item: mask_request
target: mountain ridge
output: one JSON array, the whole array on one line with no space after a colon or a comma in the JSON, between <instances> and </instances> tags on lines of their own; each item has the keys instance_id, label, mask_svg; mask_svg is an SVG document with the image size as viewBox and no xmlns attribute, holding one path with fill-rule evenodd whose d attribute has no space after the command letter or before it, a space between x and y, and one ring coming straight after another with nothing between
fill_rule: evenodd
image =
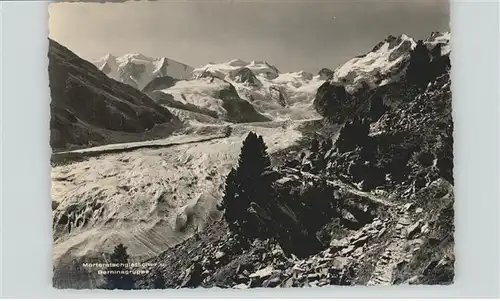
<instances>
[{"instance_id":1,"label":"mountain ridge","mask_svg":"<svg viewBox=\"0 0 500 301\"><path fill-rule=\"evenodd\" d=\"M111 78L128 84L140 90L144 89L144 87L154 79L158 77L169 76L178 80L190 78L193 70L191 66L187 65L166 57L152 58L139 53L132 53L117 57L111 54L107 54L93 63Z\"/></svg>"},{"instance_id":2,"label":"mountain ridge","mask_svg":"<svg viewBox=\"0 0 500 301\"><path fill-rule=\"evenodd\" d=\"M159 105L146 95L130 86L110 78L92 64L82 59L65 47L55 41L49 39L48 55L49 59L49 83L51 94L51 138L50 142L53 149L61 150L99 145L104 144L157 138L168 135L181 126L178 119L165 108Z\"/></svg>"}]
</instances>

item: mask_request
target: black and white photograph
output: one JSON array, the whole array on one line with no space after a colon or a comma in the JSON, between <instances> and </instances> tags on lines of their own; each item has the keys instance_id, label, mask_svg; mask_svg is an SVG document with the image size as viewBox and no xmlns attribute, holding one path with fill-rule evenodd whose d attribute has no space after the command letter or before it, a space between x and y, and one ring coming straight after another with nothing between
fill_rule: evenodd
<instances>
[{"instance_id":1,"label":"black and white photograph","mask_svg":"<svg viewBox=\"0 0 500 301\"><path fill-rule=\"evenodd\" d=\"M206 288L238 289L343 286L451 285L455 276L455 236L453 131L451 77L452 62L450 8L448 0L394 1L377 0L337 1L298 0L159 1L80 1L58 2L49 4L48 71L50 95L50 122L52 222L52 287L59 289L132 290Z\"/></svg>"}]
</instances>

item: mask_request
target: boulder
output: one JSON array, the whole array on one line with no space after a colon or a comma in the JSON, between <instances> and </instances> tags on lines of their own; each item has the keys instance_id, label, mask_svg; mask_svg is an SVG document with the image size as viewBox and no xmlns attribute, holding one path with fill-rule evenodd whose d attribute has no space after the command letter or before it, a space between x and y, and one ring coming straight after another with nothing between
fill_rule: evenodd
<instances>
[{"instance_id":1,"label":"boulder","mask_svg":"<svg viewBox=\"0 0 500 301\"><path fill-rule=\"evenodd\" d=\"M368 239L368 236L366 235L363 236L354 241L353 244L356 246L360 246L365 244Z\"/></svg>"},{"instance_id":2,"label":"boulder","mask_svg":"<svg viewBox=\"0 0 500 301\"><path fill-rule=\"evenodd\" d=\"M216 260L220 260L222 258L226 255L225 253L219 250L219 251L216 252L215 257Z\"/></svg>"},{"instance_id":3,"label":"boulder","mask_svg":"<svg viewBox=\"0 0 500 301\"><path fill-rule=\"evenodd\" d=\"M413 203L408 203L404 205L403 208L403 212L405 211L409 211L414 205Z\"/></svg>"},{"instance_id":4,"label":"boulder","mask_svg":"<svg viewBox=\"0 0 500 301\"><path fill-rule=\"evenodd\" d=\"M313 274L308 274L307 276L307 280L311 282L317 280L319 280L321 275L318 273L311 273Z\"/></svg>"},{"instance_id":5,"label":"boulder","mask_svg":"<svg viewBox=\"0 0 500 301\"><path fill-rule=\"evenodd\" d=\"M352 254L353 257L358 257L362 255L363 254L363 250L364 250L362 246L360 247L357 248L357 250L356 248Z\"/></svg>"},{"instance_id":6,"label":"boulder","mask_svg":"<svg viewBox=\"0 0 500 301\"><path fill-rule=\"evenodd\" d=\"M269 280L264 281L263 286L266 287L276 287L280 285L281 283L280 275L275 275L268 279Z\"/></svg>"},{"instance_id":7,"label":"boulder","mask_svg":"<svg viewBox=\"0 0 500 301\"><path fill-rule=\"evenodd\" d=\"M407 238L410 239L414 237L421 229L420 224L421 226L421 222L420 220L418 221L412 225L408 227L407 232Z\"/></svg>"},{"instance_id":8,"label":"boulder","mask_svg":"<svg viewBox=\"0 0 500 301\"><path fill-rule=\"evenodd\" d=\"M301 170L305 172L308 172L312 170L313 166L311 161L306 161L308 162L305 162L302 166Z\"/></svg>"},{"instance_id":9,"label":"boulder","mask_svg":"<svg viewBox=\"0 0 500 301\"><path fill-rule=\"evenodd\" d=\"M250 278L258 278L263 280L268 278L273 274L274 270L272 266L266 266L268 267L259 270L249 275Z\"/></svg>"},{"instance_id":10,"label":"boulder","mask_svg":"<svg viewBox=\"0 0 500 301\"><path fill-rule=\"evenodd\" d=\"M245 289L249 288L249 285L244 283L239 283L241 284L238 284L232 287L232 288L237 289Z\"/></svg>"},{"instance_id":11,"label":"boulder","mask_svg":"<svg viewBox=\"0 0 500 301\"><path fill-rule=\"evenodd\" d=\"M426 223L421 227L421 233L426 234L430 231L429 225L430 224Z\"/></svg>"},{"instance_id":12,"label":"boulder","mask_svg":"<svg viewBox=\"0 0 500 301\"><path fill-rule=\"evenodd\" d=\"M343 249L340 253L340 254L344 256L350 254L355 248L355 246L353 245L349 245L348 247Z\"/></svg>"},{"instance_id":13,"label":"boulder","mask_svg":"<svg viewBox=\"0 0 500 301\"><path fill-rule=\"evenodd\" d=\"M305 270L305 269L296 264L296 265L293 266L292 269L293 272L304 272Z\"/></svg>"},{"instance_id":14,"label":"boulder","mask_svg":"<svg viewBox=\"0 0 500 301\"><path fill-rule=\"evenodd\" d=\"M331 263L329 269L330 267L330 273L336 273L345 269L347 266L349 262L349 259L346 257L336 257Z\"/></svg>"},{"instance_id":15,"label":"boulder","mask_svg":"<svg viewBox=\"0 0 500 301\"><path fill-rule=\"evenodd\" d=\"M383 227L380 231L377 236L377 238L380 238L383 234L384 236L384 234L386 231L387 230L386 227Z\"/></svg>"}]
</instances>

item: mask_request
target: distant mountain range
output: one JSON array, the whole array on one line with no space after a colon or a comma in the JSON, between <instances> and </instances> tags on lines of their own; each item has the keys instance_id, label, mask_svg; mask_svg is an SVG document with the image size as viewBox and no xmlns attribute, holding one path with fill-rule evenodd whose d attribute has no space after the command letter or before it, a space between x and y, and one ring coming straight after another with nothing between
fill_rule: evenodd
<instances>
[{"instance_id":1,"label":"distant mountain range","mask_svg":"<svg viewBox=\"0 0 500 301\"><path fill-rule=\"evenodd\" d=\"M155 78L167 76L177 79L187 79L191 77L192 67L164 57L158 58L152 58L139 54L128 54L118 57L108 54L103 57L94 63L98 68L111 78L130 85L141 90Z\"/></svg>"},{"instance_id":2,"label":"distant mountain range","mask_svg":"<svg viewBox=\"0 0 500 301\"><path fill-rule=\"evenodd\" d=\"M302 71L282 73L273 65L264 61L245 61L236 59L223 63L210 63L197 69L168 58L150 58L140 54L129 54L118 57L108 54L93 64L79 58L69 50L53 41L49 49L51 85L53 100L52 106L55 113L52 119L53 136L51 142L55 148L62 149L128 140L147 139L158 136L149 132L156 125L178 118L170 113L169 108L182 113L182 121L189 123L192 113L233 123L273 120L300 120L320 117L314 103L319 88L325 86L342 86L346 93L353 94L362 88L372 89L392 83L403 77L409 64L410 54L417 44L415 40L403 34L399 36L390 36L379 43L368 53L354 58L334 69L324 68L315 74ZM443 56L450 53L450 33L434 33L423 42L430 51L439 45ZM106 131L135 134L110 134ZM146 133L138 137L132 137L137 133Z\"/></svg>"}]
</instances>

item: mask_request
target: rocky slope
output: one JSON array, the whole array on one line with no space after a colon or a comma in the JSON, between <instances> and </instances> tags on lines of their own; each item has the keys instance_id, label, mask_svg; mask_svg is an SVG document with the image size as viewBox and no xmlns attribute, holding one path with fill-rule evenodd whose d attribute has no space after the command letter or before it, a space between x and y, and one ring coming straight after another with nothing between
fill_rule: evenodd
<instances>
[{"instance_id":1,"label":"rocky slope","mask_svg":"<svg viewBox=\"0 0 500 301\"><path fill-rule=\"evenodd\" d=\"M240 245L235 237L231 235L223 222L215 223L203 232L172 248L155 259L147 262L147 267L152 267L148 275L138 280L137 287L142 288L155 288L154 281L161 275L166 281L166 288L199 287L245 288L264 287L310 287L330 285L364 285L408 283L413 284L449 284L453 278L453 245L451 239L453 208L448 184L436 183L427 190L432 199L423 201L420 208L411 202L400 204L389 203L377 205L379 211L388 210L387 215L380 217L374 217L357 229L349 230L338 230L330 245L317 254L303 258L298 258L292 254L286 254L277 241L256 239L249 245ZM345 191L342 197L359 197L354 189ZM428 202L435 202L441 204L438 208L429 209ZM370 195L366 199L378 199ZM338 221L335 226L342 224Z\"/></svg>"},{"instance_id":2,"label":"rocky slope","mask_svg":"<svg viewBox=\"0 0 500 301\"><path fill-rule=\"evenodd\" d=\"M193 237L146 262L150 268L150 273L137 279L136 288L154 288L156 279L163 278L167 288L216 286L230 288L275 287L293 287L335 285L451 284L454 277L454 260L453 127L451 112L451 89L449 71L447 67L424 88L406 81L406 74L399 79L381 86L350 94L346 86L336 86L346 95L344 99L332 98L323 99L325 105L332 101L338 110L320 110L325 117L325 128L319 132L316 142L298 154L290 154L284 162L275 167L275 172L280 175L274 184L284 190L306 185L312 181L319 180L335 189L332 200L337 203L336 212L317 235L325 245L321 251L298 256L278 239L255 239L246 244L228 229L224 220L216 222ZM332 124L340 121L341 132L332 130ZM300 216L301 211L294 211L294 216Z\"/></svg>"},{"instance_id":3,"label":"rocky slope","mask_svg":"<svg viewBox=\"0 0 500 301\"><path fill-rule=\"evenodd\" d=\"M50 39L49 54L49 74L51 97L51 145L54 150L60 150L84 147L103 144L151 139L167 136L181 126L177 118L164 107L160 106L146 95L128 85L112 80L90 63L80 58L68 49L54 41Z\"/></svg>"},{"instance_id":4,"label":"rocky slope","mask_svg":"<svg viewBox=\"0 0 500 301\"><path fill-rule=\"evenodd\" d=\"M110 54L108 54L94 63L98 68L111 78L129 85L140 90L144 89L148 84L156 78L167 76L178 80L190 78L193 68L187 65L165 57L159 58L152 58L139 54L128 54L120 57L116 57Z\"/></svg>"},{"instance_id":5,"label":"rocky slope","mask_svg":"<svg viewBox=\"0 0 500 301\"><path fill-rule=\"evenodd\" d=\"M450 33L434 33L424 41L415 41L405 35L398 37L390 36L375 46L370 52L365 55L354 58L335 70L331 79L323 83L318 89L313 105L320 114L336 122L343 122L345 118L360 110L368 110L370 103L367 99L373 99L373 113L377 115L377 104L391 105L399 100L409 93L415 96L415 81L420 80L419 84L426 85L451 67L450 62Z\"/></svg>"}]
</instances>

